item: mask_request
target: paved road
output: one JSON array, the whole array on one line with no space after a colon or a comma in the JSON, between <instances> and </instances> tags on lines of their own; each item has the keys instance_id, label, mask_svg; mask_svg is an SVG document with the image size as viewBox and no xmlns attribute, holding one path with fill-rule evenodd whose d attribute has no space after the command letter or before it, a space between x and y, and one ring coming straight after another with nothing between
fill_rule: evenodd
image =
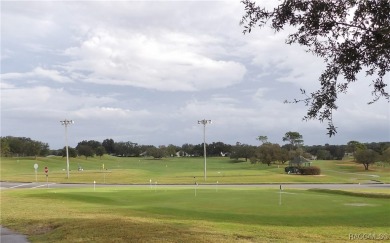
<instances>
[{"instance_id":1,"label":"paved road","mask_svg":"<svg viewBox=\"0 0 390 243\"><path fill-rule=\"evenodd\" d=\"M279 188L280 184L284 188L296 188L309 189L313 188L330 189L357 189L359 188L364 189L377 188L390 189L390 184L379 184L374 183L360 184L283 184L274 183L276 184L228 184L230 185L222 184L218 184L218 186L222 188L237 187L247 187L270 188L275 187ZM7 189L24 189L53 188L80 188L107 187L146 187L150 187L150 184L137 184L139 185L131 184L92 184L94 183L89 184L77 183L73 184L63 183L48 183L48 184L41 182L24 183L16 182L0 182L0 188L4 190ZM165 187L192 187L195 185L175 185L153 184L152 186ZM199 184L198 187L201 188L213 187L217 186L217 184Z\"/></svg>"},{"instance_id":2,"label":"paved road","mask_svg":"<svg viewBox=\"0 0 390 243\"><path fill-rule=\"evenodd\" d=\"M0 242L3 243L28 243L27 237L24 235L19 234L15 232L3 227L0 224Z\"/></svg>"}]
</instances>

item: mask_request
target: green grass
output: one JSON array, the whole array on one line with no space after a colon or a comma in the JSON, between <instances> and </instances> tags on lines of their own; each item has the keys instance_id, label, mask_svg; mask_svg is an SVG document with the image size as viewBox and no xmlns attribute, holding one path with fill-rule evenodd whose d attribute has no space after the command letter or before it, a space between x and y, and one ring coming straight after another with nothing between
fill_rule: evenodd
<instances>
[{"instance_id":1,"label":"green grass","mask_svg":"<svg viewBox=\"0 0 390 243\"><path fill-rule=\"evenodd\" d=\"M237 242L347 242L350 234L389 234L390 196L388 189L311 190L287 189L281 194L270 185L269 189L212 187L207 189L200 187L183 187L174 189L166 187L107 188L59 189L1 189L1 224L28 235L31 242ZM390 182L390 167L370 166L370 171L365 171L363 166L349 160L337 161L313 161L313 165L320 167L322 171L321 176L288 175L284 173L284 165L253 165L248 162L231 160L227 158L207 158L207 182L203 180L204 158L166 158L159 160L144 158L122 158L106 156L102 158L70 158L70 179L66 178L66 159L61 157L33 158L1 158L1 181L35 182L34 163L39 165L37 180L45 183L46 177L43 171L45 165L49 167L49 182L64 183L84 183L149 184L150 180L159 184L184 184L193 185L195 181L208 184L251 183L353 183ZM85 171L76 171L79 164ZM279 195L283 200L279 206ZM103 162L106 170L102 170Z\"/></svg>"},{"instance_id":2,"label":"green grass","mask_svg":"<svg viewBox=\"0 0 390 243\"><path fill-rule=\"evenodd\" d=\"M369 233L390 234L390 222L388 218L390 207L389 192L382 191L377 197L356 191L343 192L337 191L287 189L281 193L281 205L279 205L279 189L237 188L197 188L195 195L195 188L137 187L139 188L100 188L68 189L18 189L1 191L1 224L28 235L31 242L235 242L344 242L349 240L349 234Z\"/></svg>"},{"instance_id":3,"label":"green grass","mask_svg":"<svg viewBox=\"0 0 390 243\"><path fill-rule=\"evenodd\" d=\"M46 182L46 177L43 170L46 165L49 169L49 181L59 183L94 183L108 183L147 184L151 180L160 184L194 184L195 180L200 183L219 183L223 184L234 183L362 183L378 181L388 183L390 182L390 167L371 166L369 171L365 171L363 166L350 161L313 161L313 165L321 167L322 175L314 176L288 175L284 173L284 165L274 165L269 166L262 164L253 165L248 162L232 160L228 158L212 157L207 159L207 181L204 182L204 161L202 157L192 158L166 158L159 160L155 160L148 158L122 158L110 156L103 156L103 158L70 158L70 178L66 179L66 159L60 157L30 158L1 158L1 181L14 181L35 182L34 163L38 164L37 182ZM77 171L79 164L85 171ZM102 163L106 168L102 171Z\"/></svg>"}]
</instances>

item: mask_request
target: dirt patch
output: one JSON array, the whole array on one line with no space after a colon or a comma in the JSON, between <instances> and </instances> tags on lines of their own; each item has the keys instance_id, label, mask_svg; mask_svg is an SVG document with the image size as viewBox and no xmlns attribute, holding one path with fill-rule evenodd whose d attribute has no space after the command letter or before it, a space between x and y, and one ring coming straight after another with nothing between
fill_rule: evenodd
<instances>
[{"instance_id":1,"label":"dirt patch","mask_svg":"<svg viewBox=\"0 0 390 243\"><path fill-rule=\"evenodd\" d=\"M31 227L28 229L29 233L29 235L40 235L48 233L55 229L59 227L59 225L36 225L35 227Z\"/></svg>"},{"instance_id":2,"label":"dirt patch","mask_svg":"<svg viewBox=\"0 0 390 243\"><path fill-rule=\"evenodd\" d=\"M378 206L374 204L360 203L347 203L343 205L350 206L362 207L367 206Z\"/></svg>"}]
</instances>

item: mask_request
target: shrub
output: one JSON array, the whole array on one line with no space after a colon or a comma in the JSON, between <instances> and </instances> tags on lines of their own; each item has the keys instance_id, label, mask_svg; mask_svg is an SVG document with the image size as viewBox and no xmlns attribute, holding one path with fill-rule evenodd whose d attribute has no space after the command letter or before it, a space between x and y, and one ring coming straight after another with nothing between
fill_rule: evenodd
<instances>
[{"instance_id":1,"label":"shrub","mask_svg":"<svg viewBox=\"0 0 390 243\"><path fill-rule=\"evenodd\" d=\"M300 174L305 175L320 175L321 171L322 170L318 167L314 166L309 166L311 167L303 167L299 168L299 170Z\"/></svg>"}]
</instances>

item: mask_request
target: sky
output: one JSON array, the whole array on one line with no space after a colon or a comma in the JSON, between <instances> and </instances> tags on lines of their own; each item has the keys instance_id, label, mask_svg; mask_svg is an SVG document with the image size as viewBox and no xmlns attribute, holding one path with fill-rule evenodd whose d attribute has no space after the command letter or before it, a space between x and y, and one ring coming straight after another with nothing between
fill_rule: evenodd
<instances>
[{"instance_id":1,"label":"sky","mask_svg":"<svg viewBox=\"0 0 390 243\"><path fill-rule=\"evenodd\" d=\"M390 106L384 98L371 105L366 104L372 100L370 79L361 74L358 81L352 84L347 93L339 96L333 121L339 132L330 139L326 133L327 124L315 120L303 121L308 108L303 104L285 104L283 101L303 98L299 88L312 92L319 88L318 78L325 65L323 60L306 52L302 46L285 44L286 36L294 30L289 28L277 34L269 28L255 29L249 34L242 34L243 26L238 25L244 13L244 6L238 1L1 1L1 136L26 137L49 144L51 149L62 148L65 144L65 127L59 122L66 119L75 121L67 127L68 145L74 147L83 140L102 141L109 138L117 142L131 142L147 145L165 145L202 144L204 126L198 124L198 120L210 119L213 123L206 125L206 141L233 144L237 142L255 145L260 143L255 139L260 135L268 137L269 142L283 144L282 138L286 132L295 131L301 133L305 145L345 144L349 141L372 142L390 141ZM271 7L276 1L267 1Z\"/></svg>"}]
</instances>

